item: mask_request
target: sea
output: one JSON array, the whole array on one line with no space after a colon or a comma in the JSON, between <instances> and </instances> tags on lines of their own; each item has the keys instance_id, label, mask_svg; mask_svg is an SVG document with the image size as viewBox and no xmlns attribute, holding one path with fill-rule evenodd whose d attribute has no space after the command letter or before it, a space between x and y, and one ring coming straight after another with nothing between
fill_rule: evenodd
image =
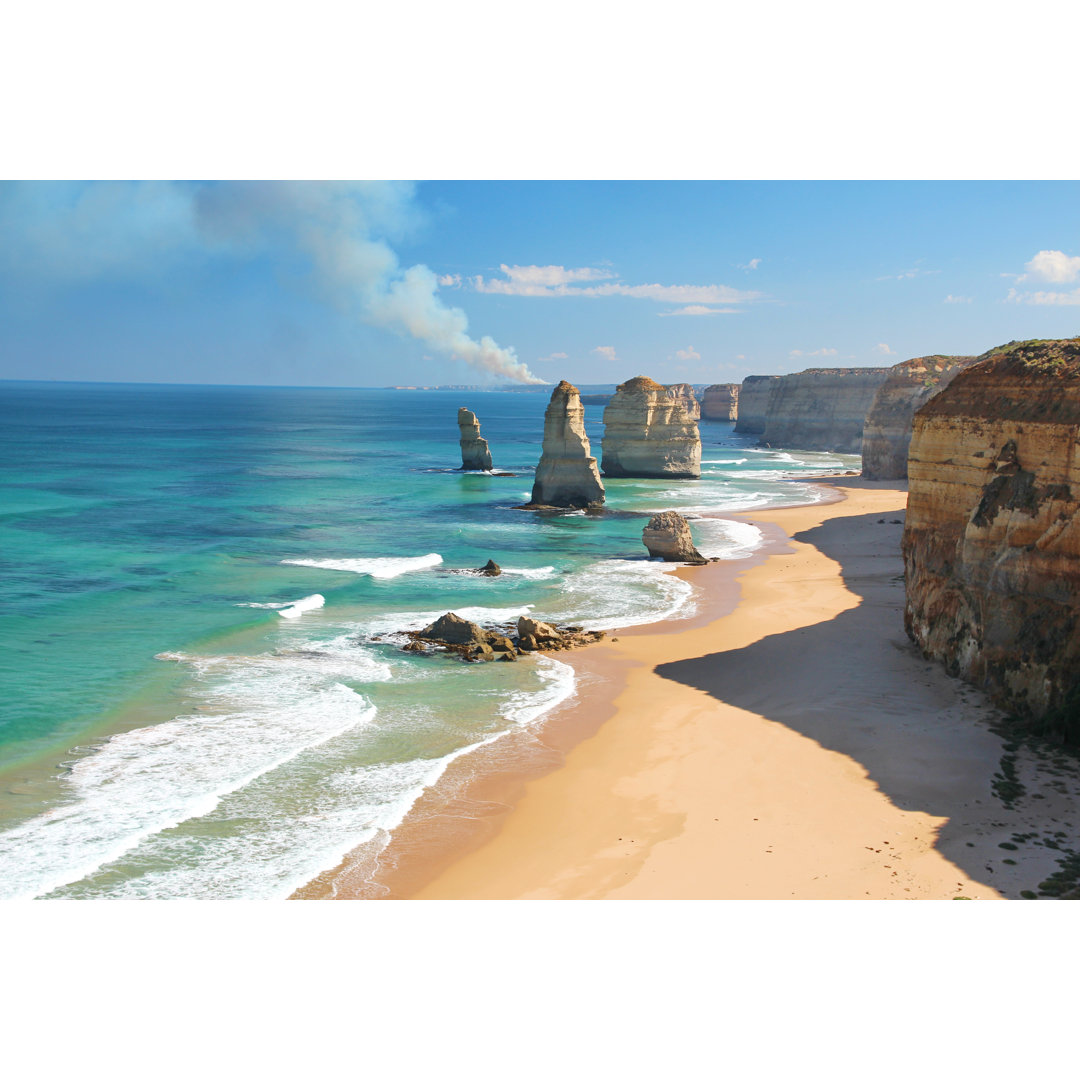
<instances>
[{"instance_id":1,"label":"sea","mask_svg":"<svg viewBox=\"0 0 1080 1080\"><path fill-rule=\"evenodd\" d=\"M757 527L716 515L816 501L821 492L797 477L858 467L856 457L763 448L725 422L702 421L703 469L700 481L608 479L604 514L524 512L540 452L547 393L6 382L0 393L0 898L287 898L359 846L384 849L415 802L457 760L544 719L575 694L575 671L556 657L528 656L515 663L476 664L402 652L402 631L420 628L447 611L490 625L511 624L525 612L548 621L607 630L694 615L700 589L648 557L640 538L647 515L672 508L688 516L701 553L727 560L746 558L763 542ZM476 411L495 460L492 473L460 472L457 407ZM599 459L603 406L586 405L586 428ZM463 573L490 560L503 567L498 578Z\"/></svg>"}]
</instances>

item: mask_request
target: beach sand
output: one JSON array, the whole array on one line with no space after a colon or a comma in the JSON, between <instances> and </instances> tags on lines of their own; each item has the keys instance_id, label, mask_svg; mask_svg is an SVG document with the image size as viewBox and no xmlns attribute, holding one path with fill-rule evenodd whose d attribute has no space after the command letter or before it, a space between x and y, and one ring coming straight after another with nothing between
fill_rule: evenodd
<instances>
[{"instance_id":1,"label":"beach sand","mask_svg":"<svg viewBox=\"0 0 1080 1080\"><path fill-rule=\"evenodd\" d=\"M980 694L922 658L902 632L903 585L899 544L906 493L902 486L847 477L828 480L840 500L738 516L764 528L770 541L755 559L678 571L706 589L707 601L696 618L615 632L607 643L561 656L580 674L580 693L546 726L543 752L520 771L475 781L457 801L459 820L474 819L424 856L420 848L383 875L383 895L429 899L577 898L717 899L1017 897L1055 871L1061 853L1034 840L1061 830L1074 837L1080 787L1073 765L1020 746L1014 764L1025 794L1010 809L993 791L1005 743L991 726L997 715ZM336 896L358 895L339 874ZM299 895L328 895L315 885Z\"/></svg>"}]
</instances>

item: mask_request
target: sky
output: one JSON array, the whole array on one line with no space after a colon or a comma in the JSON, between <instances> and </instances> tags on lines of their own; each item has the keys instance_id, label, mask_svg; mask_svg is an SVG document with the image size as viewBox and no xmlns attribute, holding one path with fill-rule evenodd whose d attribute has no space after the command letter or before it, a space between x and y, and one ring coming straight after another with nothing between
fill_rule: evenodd
<instances>
[{"instance_id":1,"label":"sky","mask_svg":"<svg viewBox=\"0 0 1080 1080\"><path fill-rule=\"evenodd\" d=\"M663 382L735 382L750 374L783 374L811 367L888 365L927 353L976 354L1007 340L1080 334L1080 183L1070 181L670 182L49 182L0 182L0 379L348 386L556 382L615 383L641 373Z\"/></svg>"}]
</instances>

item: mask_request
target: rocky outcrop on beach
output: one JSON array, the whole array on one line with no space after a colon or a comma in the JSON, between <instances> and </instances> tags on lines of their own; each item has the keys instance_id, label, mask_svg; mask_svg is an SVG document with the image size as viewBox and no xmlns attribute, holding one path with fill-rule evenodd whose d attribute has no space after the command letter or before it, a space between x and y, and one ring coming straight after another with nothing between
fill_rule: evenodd
<instances>
[{"instance_id":1,"label":"rocky outcrop on beach","mask_svg":"<svg viewBox=\"0 0 1080 1080\"><path fill-rule=\"evenodd\" d=\"M766 418L760 441L769 446L857 454L861 452L865 419L878 389L889 375L891 368L834 368L830 369L811 369L781 377L770 396Z\"/></svg>"},{"instance_id":2,"label":"rocky outcrop on beach","mask_svg":"<svg viewBox=\"0 0 1080 1080\"><path fill-rule=\"evenodd\" d=\"M701 418L708 420L737 421L739 413L739 404L740 384L736 383L714 384L706 388L701 404Z\"/></svg>"},{"instance_id":3,"label":"rocky outcrop on beach","mask_svg":"<svg viewBox=\"0 0 1080 1080\"><path fill-rule=\"evenodd\" d=\"M943 390L961 370L977 362L979 357L933 355L911 359L894 366L876 393L864 423L862 450L862 476L868 479L906 479L908 450L910 445L914 413L932 397Z\"/></svg>"},{"instance_id":4,"label":"rocky outcrop on beach","mask_svg":"<svg viewBox=\"0 0 1080 1080\"><path fill-rule=\"evenodd\" d=\"M683 405L690 419L697 421L701 419L701 404L692 385L687 383L669 384L667 388Z\"/></svg>"},{"instance_id":5,"label":"rocky outcrop on beach","mask_svg":"<svg viewBox=\"0 0 1080 1080\"><path fill-rule=\"evenodd\" d=\"M596 461L590 454L590 444L585 432L584 411L577 388L563 379L554 389L546 411L542 452L537 468L529 508L548 507L563 507L583 509L598 508L603 505L605 496Z\"/></svg>"},{"instance_id":6,"label":"rocky outcrop on beach","mask_svg":"<svg viewBox=\"0 0 1080 1080\"><path fill-rule=\"evenodd\" d=\"M701 565L709 561L698 552L694 545L690 527L685 517L673 510L653 515L643 530L642 541L648 550L650 557L658 557L670 562L677 562Z\"/></svg>"},{"instance_id":7,"label":"rocky outcrop on beach","mask_svg":"<svg viewBox=\"0 0 1080 1080\"><path fill-rule=\"evenodd\" d=\"M475 414L466 408L458 408L458 421L462 459L462 470L477 470L490 471L492 467L492 460L487 440L480 436L480 426Z\"/></svg>"},{"instance_id":8,"label":"rocky outcrop on beach","mask_svg":"<svg viewBox=\"0 0 1080 1080\"><path fill-rule=\"evenodd\" d=\"M735 428L736 432L748 434L760 434L764 431L767 413L773 395L782 376L765 375L767 376L747 376L742 382L739 393L738 413Z\"/></svg>"},{"instance_id":9,"label":"rocky outcrop on beach","mask_svg":"<svg viewBox=\"0 0 1080 1080\"><path fill-rule=\"evenodd\" d=\"M422 630L404 632L410 642L403 647L405 651L422 654L451 652L468 662L495 661L512 661L524 653L558 651L576 648L596 642L605 636L604 631L587 631L579 626L557 626L527 617L518 618L516 634L507 627L487 629L452 612L448 612Z\"/></svg>"},{"instance_id":10,"label":"rocky outcrop on beach","mask_svg":"<svg viewBox=\"0 0 1080 1080\"><path fill-rule=\"evenodd\" d=\"M607 477L699 478L701 474L701 441L697 423L688 411L684 394L672 387L664 386L645 376L638 376L618 386L614 397L603 413L605 428L602 444L602 470Z\"/></svg>"},{"instance_id":11,"label":"rocky outcrop on beach","mask_svg":"<svg viewBox=\"0 0 1080 1080\"><path fill-rule=\"evenodd\" d=\"M915 414L908 466L910 493L902 545L905 567L906 631L927 657L941 661L949 672L974 683L1015 714L1037 720L1066 737L1080 739L1080 519L1080 338L1067 340L1009 343L960 373Z\"/></svg>"}]
</instances>

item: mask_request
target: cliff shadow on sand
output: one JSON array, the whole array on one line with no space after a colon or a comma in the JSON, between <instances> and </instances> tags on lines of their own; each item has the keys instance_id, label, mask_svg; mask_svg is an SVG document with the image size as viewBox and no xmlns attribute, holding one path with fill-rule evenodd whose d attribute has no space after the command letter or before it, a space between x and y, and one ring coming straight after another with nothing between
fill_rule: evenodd
<instances>
[{"instance_id":1,"label":"cliff shadow on sand","mask_svg":"<svg viewBox=\"0 0 1080 1080\"><path fill-rule=\"evenodd\" d=\"M696 688L719 700L782 725L860 764L880 791L898 808L944 818L934 845L939 852L974 879L1010 898L1033 897L1080 843L1080 784L1074 759L1030 745L1013 743L995 727L999 716L979 691L945 674L939 664L925 659L903 632L904 591L900 547L901 527L896 513L834 519L792 538L811 545L837 564L844 585L857 605L823 622L763 638L749 646L657 666L659 676Z\"/></svg>"}]
</instances>

